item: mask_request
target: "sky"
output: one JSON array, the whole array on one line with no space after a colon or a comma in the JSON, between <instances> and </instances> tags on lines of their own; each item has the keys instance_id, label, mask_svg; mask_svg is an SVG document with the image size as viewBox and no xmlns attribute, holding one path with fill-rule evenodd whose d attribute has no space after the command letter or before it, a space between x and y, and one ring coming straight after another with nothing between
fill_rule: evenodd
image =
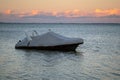
<instances>
[{"instance_id":1,"label":"sky","mask_svg":"<svg viewBox=\"0 0 120 80\"><path fill-rule=\"evenodd\" d=\"M120 23L120 0L0 0L0 22L10 22L27 23Z\"/></svg>"}]
</instances>

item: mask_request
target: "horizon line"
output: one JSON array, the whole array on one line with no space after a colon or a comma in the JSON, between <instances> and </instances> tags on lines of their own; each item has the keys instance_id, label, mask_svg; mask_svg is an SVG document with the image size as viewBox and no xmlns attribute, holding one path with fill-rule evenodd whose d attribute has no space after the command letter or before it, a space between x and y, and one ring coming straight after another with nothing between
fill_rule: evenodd
<instances>
[{"instance_id":1,"label":"horizon line","mask_svg":"<svg viewBox=\"0 0 120 80\"><path fill-rule=\"evenodd\" d=\"M113 23L109 22L72 22L74 23L68 22L0 22L0 24L3 23L7 23L5 24L9 23L7 24L11 23L20 24L25 24L23 23L28 24L120 24L119 22L111 22Z\"/></svg>"}]
</instances>

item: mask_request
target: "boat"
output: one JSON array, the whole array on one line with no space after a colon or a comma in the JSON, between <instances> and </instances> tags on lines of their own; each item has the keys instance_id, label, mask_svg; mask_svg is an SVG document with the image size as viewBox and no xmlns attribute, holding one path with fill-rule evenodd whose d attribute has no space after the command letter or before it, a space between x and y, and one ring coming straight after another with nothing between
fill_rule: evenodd
<instances>
[{"instance_id":1,"label":"boat","mask_svg":"<svg viewBox=\"0 0 120 80\"><path fill-rule=\"evenodd\" d=\"M34 29L33 34L34 35L30 36L26 33L26 37L22 40L20 40L16 43L15 48L18 49L34 49L45 50L60 51L75 51L75 50L79 44L83 44L83 39L81 38L72 38L66 37L52 31L49 31L43 34L39 35L37 32L37 30L36 32Z\"/></svg>"}]
</instances>

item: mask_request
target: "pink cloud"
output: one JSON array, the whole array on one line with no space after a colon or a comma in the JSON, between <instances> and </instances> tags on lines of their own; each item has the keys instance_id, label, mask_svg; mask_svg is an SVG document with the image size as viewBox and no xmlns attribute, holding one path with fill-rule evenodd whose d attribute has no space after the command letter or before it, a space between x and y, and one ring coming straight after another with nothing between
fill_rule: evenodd
<instances>
[{"instance_id":1,"label":"pink cloud","mask_svg":"<svg viewBox=\"0 0 120 80\"><path fill-rule=\"evenodd\" d=\"M90 21L94 22L99 21L97 22L102 21L100 22L104 21L103 22L108 20L109 23L109 21L114 22L120 22L120 9L108 9L104 10L100 9L95 9L94 11L88 12L81 11L78 9L71 10L67 10L62 12L54 11L43 11L39 10L23 11L19 12L8 9L9 10L5 10L5 11L0 13L0 21L6 20L9 21L14 20L12 21L16 20L14 21L18 20L19 22L19 20L24 21L31 21L29 20L38 22L41 21L39 22L46 21L44 22L49 21L51 22L52 20L53 22L56 21L65 22L63 21L70 22L92 22ZM112 19L109 19L110 18Z\"/></svg>"},{"instance_id":2,"label":"pink cloud","mask_svg":"<svg viewBox=\"0 0 120 80\"><path fill-rule=\"evenodd\" d=\"M56 15L60 14L56 11L52 11L52 15L54 16L58 16Z\"/></svg>"},{"instance_id":3,"label":"pink cloud","mask_svg":"<svg viewBox=\"0 0 120 80\"><path fill-rule=\"evenodd\" d=\"M34 10L27 12L16 12L12 10L8 9L9 10L4 10L6 11L2 12L3 14L12 15L10 14L15 15L19 17L33 16L38 15L44 15L48 16L63 17L70 18L85 17L100 17L112 15L120 15L120 9L108 9L104 10L100 9L95 9L94 11L88 12L81 11L78 9L71 10L67 10L62 12L55 11L51 11L47 12L47 11Z\"/></svg>"},{"instance_id":4,"label":"pink cloud","mask_svg":"<svg viewBox=\"0 0 120 80\"><path fill-rule=\"evenodd\" d=\"M65 18L66 17L80 17L81 15L81 14L80 10L76 9L74 10L67 10L63 12Z\"/></svg>"}]
</instances>

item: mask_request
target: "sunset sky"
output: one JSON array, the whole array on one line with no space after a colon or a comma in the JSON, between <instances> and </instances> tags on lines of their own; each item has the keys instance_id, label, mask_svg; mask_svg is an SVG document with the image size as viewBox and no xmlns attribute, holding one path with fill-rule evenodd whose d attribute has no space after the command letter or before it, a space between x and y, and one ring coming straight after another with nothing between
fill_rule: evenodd
<instances>
[{"instance_id":1,"label":"sunset sky","mask_svg":"<svg viewBox=\"0 0 120 80\"><path fill-rule=\"evenodd\" d=\"M24 23L22 22L31 23L103 23L101 22L108 23L120 23L120 0L0 0L0 22L17 22Z\"/></svg>"}]
</instances>

